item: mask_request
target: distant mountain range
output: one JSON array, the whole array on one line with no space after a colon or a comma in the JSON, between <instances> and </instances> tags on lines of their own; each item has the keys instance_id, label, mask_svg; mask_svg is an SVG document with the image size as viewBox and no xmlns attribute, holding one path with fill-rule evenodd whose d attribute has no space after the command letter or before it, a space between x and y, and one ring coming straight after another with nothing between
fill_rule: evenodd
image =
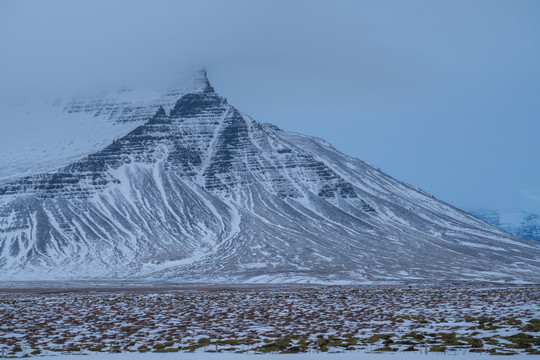
<instances>
[{"instance_id":1,"label":"distant mountain range","mask_svg":"<svg viewBox=\"0 0 540 360\"><path fill-rule=\"evenodd\" d=\"M520 209L508 209L506 210L481 210L471 211L472 214L492 225L497 227L510 234L520 238L538 241L540 241L540 215L524 211Z\"/></svg>"},{"instance_id":2,"label":"distant mountain range","mask_svg":"<svg viewBox=\"0 0 540 360\"><path fill-rule=\"evenodd\" d=\"M214 91L204 71L200 71L189 84L176 89L150 92L129 91L109 92L102 96L57 102L48 110L34 112L42 124L61 122L75 142L74 146L59 146L53 138L43 140L55 155L45 164L31 156L14 153L20 160L4 170L0 190L0 270L3 279L168 279L187 282L307 282L336 283L489 281L505 283L540 283L540 243L516 238L408 184L398 181L365 162L342 154L322 139L284 131L273 125L260 123L242 113ZM115 135L107 141L94 139L86 146L87 132L70 127L70 121L80 124L93 123ZM26 129L42 139L47 125ZM23 111L11 111L15 120Z\"/></svg>"}]
</instances>

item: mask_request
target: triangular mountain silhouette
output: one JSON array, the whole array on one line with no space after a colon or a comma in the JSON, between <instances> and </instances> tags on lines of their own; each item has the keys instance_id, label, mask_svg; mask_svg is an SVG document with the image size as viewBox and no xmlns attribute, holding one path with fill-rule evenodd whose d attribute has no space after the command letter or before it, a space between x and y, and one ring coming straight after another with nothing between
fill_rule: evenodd
<instances>
[{"instance_id":1,"label":"triangular mountain silhouette","mask_svg":"<svg viewBox=\"0 0 540 360\"><path fill-rule=\"evenodd\" d=\"M23 177L0 185L0 270L3 279L161 278L189 282L288 282L365 283L380 281L433 282L457 281L540 282L540 243L515 238L458 209L438 200L413 186L401 182L360 160L346 156L321 139L283 131L272 125L260 123L239 111L213 90L204 71L200 71L190 92L169 92L137 110L137 122L145 114L150 114L142 124L102 149L53 172ZM95 100L90 107L80 102L64 111L97 111ZM131 121L119 104L114 110L119 121Z\"/></svg>"}]
</instances>

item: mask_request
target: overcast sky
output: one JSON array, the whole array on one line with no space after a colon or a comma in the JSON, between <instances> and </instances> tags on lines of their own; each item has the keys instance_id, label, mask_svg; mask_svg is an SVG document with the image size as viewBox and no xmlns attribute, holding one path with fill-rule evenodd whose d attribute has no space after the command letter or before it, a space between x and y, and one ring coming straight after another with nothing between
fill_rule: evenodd
<instances>
[{"instance_id":1,"label":"overcast sky","mask_svg":"<svg viewBox=\"0 0 540 360\"><path fill-rule=\"evenodd\" d=\"M444 201L465 209L492 208L519 208L540 213L540 1L469 1L290 1L110 1L17 1L1 0L0 5L0 94L37 91L54 91L82 85L105 86L135 78L145 81L173 78L185 68L205 66L216 90L242 111L259 121L274 123L285 130L323 137L342 152L373 164L394 177L420 187Z\"/></svg>"}]
</instances>

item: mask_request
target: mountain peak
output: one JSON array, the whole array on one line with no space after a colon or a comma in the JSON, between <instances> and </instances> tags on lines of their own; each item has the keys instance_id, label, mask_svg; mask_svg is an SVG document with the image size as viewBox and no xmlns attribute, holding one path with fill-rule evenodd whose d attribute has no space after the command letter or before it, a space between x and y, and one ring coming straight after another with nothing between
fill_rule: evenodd
<instances>
[{"instance_id":1,"label":"mountain peak","mask_svg":"<svg viewBox=\"0 0 540 360\"><path fill-rule=\"evenodd\" d=\"M200 92L207 93L213 93L214 89L211 85L208 79L206 69L203 67L197 71L195 76L197 81L197 82L201 84L201 88Z\"/></svg>"},{"instance_id":2,"label":"mountain peak","mask_svg":"<svg viewBox=\"0 0 540 360\"><path fill-rule=\"evenodd\" d=\"M63 112L67 119L84 114L121 124L133 124L128 132L103 148L54 171L27 176L0 185L0 268L3 278L54 279L138 277L180 279L187 282L282 282L369 283L375 281L456 281L539 282L540 243L517 239L479 220L379 171L366 163L339 153L323 140L262 125L236 109L213 90L204 68L191 73L185 84L165 93L131 92L112 93L112 97L72 103Z\"/></svg>"}]
</instances>

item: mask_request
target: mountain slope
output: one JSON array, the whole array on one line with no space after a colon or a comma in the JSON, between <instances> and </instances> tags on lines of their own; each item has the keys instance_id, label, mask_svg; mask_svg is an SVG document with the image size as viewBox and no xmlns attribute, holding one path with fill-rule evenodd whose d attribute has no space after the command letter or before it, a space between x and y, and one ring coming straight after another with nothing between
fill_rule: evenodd
<instances>
[{"instance_id":1,"label":"mountain slope","mask_svg":"<svg viewBox=\"0 0 540 360\"><path fill-rule=\"evenodd\" d=\"M190 91L198 91L203 84L201 74L184 76L184 81L168 86L164 89L141 88L124 88L117 91L95 92L63 98L37 96L31 100L14 98L0 100L0 117L5 125L0 134L0 184L25 175L32 175L55 170L72 163L107 146L114 140L143 124L151 118L162 105L167 112L172 109L179 97Z\"/></svg>"},{"instance_id":2,"label":"mountain slope","mask_svg":"<svg viewBox=\"0 0 540 360\"><path fill-rule=\"evenodd\" d=\"M459 280L518 281L539 282L540 244L514 238L476 218L392 178L363 162L340 153L323 140L283 131L271 125L259 123L241 113L215 92L203 72L198 83L191 91L179 97L172 107L159 107L151 118L105 148L54 172L23 177L0 185L0 268L7 278L166 278L184 281L271 281L363 282L401 279L423 281Z\"/></svg>"},{"instance_id":3,"label":"mountain slope","mask_svg":"<svg viewBox=\"0 0 540 360\"><path fill-rule=\"evenodd\" d=\"M509 209L507 210L482 210L472 211L471 213L490 224L516 237L531 240L540 241L540 215L531 213L518 209Z\"/></svg>"}]
</instances>

